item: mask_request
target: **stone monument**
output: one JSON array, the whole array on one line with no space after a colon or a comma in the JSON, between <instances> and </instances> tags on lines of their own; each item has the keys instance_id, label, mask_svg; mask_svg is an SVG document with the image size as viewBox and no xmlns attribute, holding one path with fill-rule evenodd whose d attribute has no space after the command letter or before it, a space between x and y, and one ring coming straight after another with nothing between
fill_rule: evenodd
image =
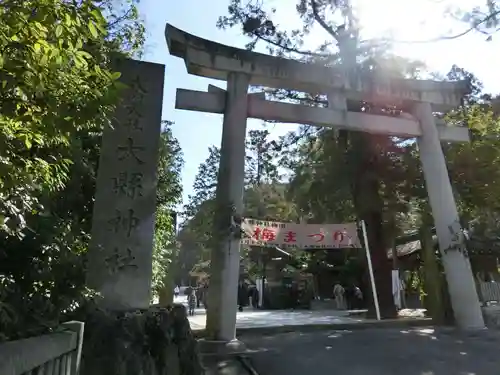
<instances>
[{"instance_id":1,"label":"stone monument","mask_svg":"<svg viewBox=\"0 0 500 375\"><path fill-rule=\"evenodd\" d=\"M191 35L168 24L165 33L170 54L183 59L189 74L227 81L227 90L209 90L205 92L177 89L176 108L181 109L224 114L219 177L216 196L220 209L215 213L216 222L229 223L231 215L240 215L242 211L246 121L248 117L288 123L299 123L417 139L428 192L447 278L453 308L458 326L465 329L482 329L484 325L470 265L458 220L458 215L440 141L465 142L469 140L469 133L466 127L448 126L433 117L433 112L444 112L459 106L467 88L466 82L440 82L427 80L397 79L377 76L349 79L341 71L318 65L313 65L230 47ZM212 253L210 294L214 296L208 312L207 327L218 339L228 341L235 340L236 300L239 266L239 240L227 230L225 236L220 237ZM328 96L329 108L322 108L267 100L259 96L247 94L250 85L295 90ZM382 102L411 110L395 117L347 111L346 99Z\"/></svg>"},{"instance_id":2,"label":"stone monument","mask_svg":"<svg viewBox=\"0 0 500 375\"><path fill-rule=\"evenodd\" d=\"M104 129L96 186L91 242L86 283L92 288L101 293L103 307L115 310L144 309L149 307L151 295L152 265L152 251L156 204L156 175L158 159L164 76L164 65L125 59L117 62L114 70L122 73L120 80L128 87L116 109L113 122L113 128Z\"/></svg>"}]
</instances>

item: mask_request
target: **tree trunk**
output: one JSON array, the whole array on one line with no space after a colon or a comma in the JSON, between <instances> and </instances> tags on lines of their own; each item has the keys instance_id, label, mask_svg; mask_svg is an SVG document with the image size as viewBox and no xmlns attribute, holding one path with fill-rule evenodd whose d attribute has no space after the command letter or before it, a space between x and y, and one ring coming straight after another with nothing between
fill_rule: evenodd
<instances>
[{"instance_id":1,"label":"tree trunk","mask_svg":"<svg viewBox=\"0 0 500 375\"><path fill-rule=\"evenodd\" d=\"M355 171L353 185L353 194L356 211L359 218L365 221L373 268L374 276L381 316L383 318L397 318L397 313L392 293L392 265L387 255L388 245L385 240L384 233L383 202L379 192L379 183L377 171L377 151L375 146L376 138L368 134L358 133L350 133L351 153L350 161ZM365 299L368 304L368 313L369 317L375 317L375 309L367 266L364 279L365 285Z\"/></svg>"},{"instance_id":2,"label":"tree trunk","mask_svg":"<svg viewBox=\"0 0 500 375\"><path fill-rule=\"evenodd\" d=\"M387 248L383 236L383 231L382 214L379 212L369 212L360 217L366 222L368 241L370 248L375 284L376 285L381 317L384 318L393 318L397 317L397 313L394 302L392 291L392 266L390 261L387 257ZM367 266L364 278L365 282L365 298L368 304L368 316L372 318L376 317L373 298L371 290L371 284Z\"/></svg>"}]
</instances>

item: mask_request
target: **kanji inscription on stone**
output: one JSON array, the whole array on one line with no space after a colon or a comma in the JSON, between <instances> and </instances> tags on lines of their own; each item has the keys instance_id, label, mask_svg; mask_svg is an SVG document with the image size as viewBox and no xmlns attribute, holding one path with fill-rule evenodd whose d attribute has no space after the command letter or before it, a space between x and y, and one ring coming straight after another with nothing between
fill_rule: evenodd
<instances>
[{"instance_id":1,"label":"kanji inscription on stone","mask_svg":"<svg viewBox=\"0 0 500 375\"><path fill-rule=\"evenodd\" d=\"M139 165L144 163L140 156L143 151L145 147L136 145L133 137L127 137L126 141L122 144L117 147L118 159L119 161L123 161L129 158L134 159Z\"/></svg>"},{"instance_id":2,"label":"kanji inscription on stone","mask_svg":"<svg viewBox=\"0 0 500 375\"><path fill-rule=\"evenodd\" d=\"M139 218L135 216L133 209L129 209L124 212L123 211L115 210L115 216L108 221L111 230L115 233L119 233L122 231L129 237L134 229L138 226L140 222Z\"/></svg>"},{"instance_id":3,"label":"kanji inscription on stone","mask_svg":"<svg viewBox=\"0 0 500 375\"><path fill-rule=\"evenodd\" d=\"M112 254L104 259L107 267L110 274L115 274L118 272L128 269L137 269L137 265L135 263L135 258L132 254L132 250L130 248L126 248L125 251L118 249L120 248L115 248Z\"/></svg>"},{"instance_id":4,"label":"kanji inscription on stone","mask_svg":"<svg viewBox=\"0 0 500 375\"><path fill-rule=\"evenodd\" d=\"M147 94L147 90L144 88L139 76L136 76L132 81L130 85L130 91L132 92L130 102L125 109L127 119L123 122L123 126L127 128L130 131L143 131L142 121L141 120L143 116L141 109L144 99Z\"/></svg>"},{"instance_id":5,"label":"kanji inscription on stone","mask_svg":"<svg viewBox=\"0 0 500 375\"><path fill-rule=\"evenodd\" d=\"M141 172L131 172L125 171L117 174L117 176L112 178L113 184L113 191L118 194L134 199L138 197L142 196L142 192L143 186L142 187L143 173Z\"/></svg>"},{"instance_id":6,"label":"kanji inscription on stone","mask_svg":"<svg viewBox=\"0 0 500 375\"><path fill-rule=\"evenodd\" d=\"M115 61L113 70L121 73L120 81L125 85L113 117L113 127L105 128L103 132L96 186L91 239L88 261L87 284L101 295L103 307L115 310L146 308L150 305L152 270L152 254L156 204L156 176L159 150L164 74L164 65L125 59Z\"/></svg>"}]
</instances>

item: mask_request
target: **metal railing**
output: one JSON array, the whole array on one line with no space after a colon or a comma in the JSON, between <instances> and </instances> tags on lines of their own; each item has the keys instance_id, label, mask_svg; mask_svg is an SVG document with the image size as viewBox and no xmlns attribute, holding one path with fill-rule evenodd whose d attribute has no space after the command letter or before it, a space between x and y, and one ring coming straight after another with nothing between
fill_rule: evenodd
<instances>
[{"instance_id":1,"label":"metal railing","mask_svg":"<svg viewBox=\"0 0 500 375\"><path fill-rule=\"evenodd\" d=\"M80 322L73 321L62 324L60 331L49 334L0 344L0 375L77 375L79 371L83 337L84 327L84 323Z\"/></svg>"}]
</instances>

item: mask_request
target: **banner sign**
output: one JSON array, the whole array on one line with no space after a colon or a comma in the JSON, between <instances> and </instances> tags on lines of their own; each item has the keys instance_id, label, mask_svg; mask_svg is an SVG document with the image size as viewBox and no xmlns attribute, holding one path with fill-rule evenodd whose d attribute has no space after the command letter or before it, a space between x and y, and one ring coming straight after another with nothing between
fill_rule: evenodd
<instances>
[{"instance_id":1,"label":"banner sign","mask_svg":"<svg viewBox=\"0 0 500 375\"><path fill-rule=\"evenodd\" d=\"M361 244L357 234L357 228L356 223L336 224L304 224L273 222L251 219L244 219L241 226L245 234L240 243L255 246L278 247L306 249L350 248L361 248Z\"/></svg>"}]
</instances>

